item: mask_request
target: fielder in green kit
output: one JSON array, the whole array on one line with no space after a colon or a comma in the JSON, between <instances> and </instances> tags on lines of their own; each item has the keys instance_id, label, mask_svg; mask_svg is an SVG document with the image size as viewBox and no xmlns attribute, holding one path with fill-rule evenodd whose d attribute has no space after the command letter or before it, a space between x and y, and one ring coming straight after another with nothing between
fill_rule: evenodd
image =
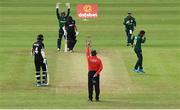
<instances>
[{"instance_id":1,"label":"fielder in green kit","mask_svg":"<svg viewBox=\"0 0 180 110\"><path fill-rule=\"evenodd\" d=\"M133 47L134 45L134 50L138 58L138 59L134 67L134 71L138 73L141 72L141 73L145 73L143 69L142 62L143 62L143 58L141 44L144 43L145 43L146 39L146 37L144 37L145 33L144 29L143 31L142 29L139 34L137 36L133 36L131 44L132 44Z\"/></svg>"},{"instance_id":2,"label":"fielder in green kit","mask_svg":"<svg viewBox=\"0 0 180 110\"><path fill-rule=\"evenodd\" d=\"M70 4L68 3L66 3L66 5L68 9L67 10L67 15L63 10L59 15L59 4L61 3L57 3L56 6L56 14L58 19L59 25L59 32L58 36L59 34L57 41L57 50L60 50L61 48L61 42L63 35L65 37L67 33L65 29L65 24L67 20L68 16L69 18L70 10Z\"/></svg>"}]
</instances>

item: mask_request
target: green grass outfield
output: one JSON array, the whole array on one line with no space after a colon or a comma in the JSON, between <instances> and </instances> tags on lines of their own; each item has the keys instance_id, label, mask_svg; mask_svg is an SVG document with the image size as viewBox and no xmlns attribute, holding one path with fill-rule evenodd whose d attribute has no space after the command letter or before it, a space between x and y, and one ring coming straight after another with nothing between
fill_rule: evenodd
<instances>
[{"instance_id":1,"label":"green grass outfield","mask_svg":"<svg viewBox=\"0 0 180 110\"><path fill-rule=\"evenodd\" d=\"M75 48L75 53L65 53L56 51L56 43L58 26L55 11L55 5L58 0L0 0L0 109L9 108L103 108L180 108L180 22L180 0L68 0L70 1L64 0L63 3L70 2L72 11L71 15L75 18L80 34L78 37L78 42ZM99 56L103 59L104 67L101 77L101 102L94 102L92 103L87 101L87 64L84 52L85 48L85 40L88 35L92 36L93 46L99 52ZM147 74L136 74L132 71L136 60L136 56L131 47L126 47L124 27L122 24L124 18L130 10L137 20L137 27L134 33L137 34L140 29L145 29L146 31L147 43L143 46L144 64L144 68ZM33 57L30 54L32 44L36 39L36 35L40 33L45 35L46 54L48 61L48 66L50 77L50 87L35 87L35 73L33 61ZM80 3L97 3L99 7L99 15L98 19L84 21L76 17L76 5Z\"/></svg>"}]
</instances>

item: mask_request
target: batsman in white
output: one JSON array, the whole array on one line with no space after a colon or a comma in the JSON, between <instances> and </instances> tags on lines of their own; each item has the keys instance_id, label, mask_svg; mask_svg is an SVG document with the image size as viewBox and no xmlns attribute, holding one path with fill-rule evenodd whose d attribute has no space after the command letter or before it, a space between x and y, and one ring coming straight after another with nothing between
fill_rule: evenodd
<instances>
[{"instance_id":1,"label":"batsman in white","mask_svg":"<svg viewBox=\"0 0 180 110\"><path fill-rule=\"evenodd\" d=\"M67 32L67 41L69 52L73 52L73 50L77 41L76 38L78 34L76 23L74 19L70 16L69 15L67 22L65 24L65 28Z\"/></svg>"},{"instance_id":2,"label":"batsman in white","mask_svg":"<svg viewBox=\"0 0 180 110\"><path fill-rule=\"evenodd\" d=\"M37 84L35 84L39 87L40 86L47 86L49 83L49 77L47 71L47 61L45 55L45 50L44 52L45 47L43 42L44 38L42 34L39 34L37 37L37 41L33 43L32 49L32 53L34 56L34 61L36 73L36 78ZM42 68L42 72L41 74L41 70Z\"/></svg>"}]
</instances>

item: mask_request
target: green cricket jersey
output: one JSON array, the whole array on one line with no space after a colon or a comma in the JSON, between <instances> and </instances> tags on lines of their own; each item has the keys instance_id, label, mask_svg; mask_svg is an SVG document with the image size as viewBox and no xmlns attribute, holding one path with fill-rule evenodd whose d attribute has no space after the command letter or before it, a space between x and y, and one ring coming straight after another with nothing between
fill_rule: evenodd
<instances>
[{"instance_id":1,"label":"green cricket jersey","mask_svg":"<svg viewBox=\"0 0 180 110\"><path fill-rule=\"evenodd\" d=\"M59 24L59 28L63 28L61 27L65 26L65 24L70 13L70 9L68 9L67 13L68 14L63 17L61 15L60 17L59 10L57 7L56 12Z\"/></svg>"},{"instance_id":2,"label":"green cricket jersey","mask_svg":"<svg viewBox=\"0 0 180 110\"><path fill-rule=\"evenodd\" d=\"M126 16L128 17L124 18L124 22L123 23L125 26L126 30L134 30L135 25L136 27L136 22L135 18L134 18L131 16Z\"/></svg>"},{"instance_id":3,"label":"green cricket jersey","mask_svg":"<svg viewBox=\"0 0 180 110\"><path fill-rule=\"evenodd\" d=\"M141 46L142 43L145 43L146 39L146 37L144 37L142 38L141 36L137 35L138 36L133 36L132 40L132 44L135 45L134 48L135 51L142 51Z\"/></svg>"}]
</instances>

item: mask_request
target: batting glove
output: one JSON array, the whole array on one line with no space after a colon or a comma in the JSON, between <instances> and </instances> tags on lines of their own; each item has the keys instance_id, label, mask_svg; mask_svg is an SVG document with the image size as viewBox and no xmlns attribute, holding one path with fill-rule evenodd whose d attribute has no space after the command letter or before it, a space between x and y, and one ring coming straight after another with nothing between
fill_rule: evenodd
<instances>
[{"instance_id":1,"label":"batting glove","mask_svg":"<svg viewBox=\"0 0 180 110\"><path fill-rule=\"evenodd\" d=\"M45 64L47 64L47 59L45 57L43 60L44 65Z\"/></svg>"},{"instance_id":2,"label":"batting glove","mask_svg":"<svg viewBox=\"0 0 180 110\"><path fill-rule=\"evenodd\" d=\"M56 5L56 9L60 8L59 7L59 4L61 3L57 3Z\"/></svg>"},{"instance_id":3,"label":"batting glove","mask_svg":"<svg viewBox=\"0 0 180 110\"><path fill-rule=\"evenodd\" d=\"M76 32L76 36L80 35L79 34L79 32Z\"/></svg>"}]
</instances>

